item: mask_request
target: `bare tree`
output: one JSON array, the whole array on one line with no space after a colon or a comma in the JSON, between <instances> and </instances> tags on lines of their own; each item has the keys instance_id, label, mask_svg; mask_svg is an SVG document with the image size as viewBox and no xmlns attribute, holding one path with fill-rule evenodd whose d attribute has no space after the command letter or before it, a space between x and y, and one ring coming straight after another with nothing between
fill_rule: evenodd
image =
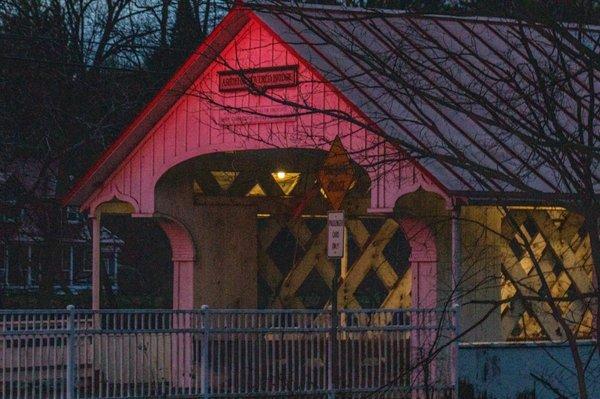
<instances>
[{"instance_id":1,"label":"bare tree","mask_svg":"<svg viewBox=\"0 0 600 399\"><path fill-rule=\"evenodd\" d=\"M144 46L153 33L153 27L145 24L140 8L133 0L106 1L67 1L5 1L0 6L0 64L1 142L0 169L5 176L16 176L22 189L11 200L14 214L23 216L16 219L17 231L26 231L43 249L34 269L34 281L39 276L40 291L38 306L47 307L56 284L64 285L60 263L61 240L65 238L64 215L58 199L65 187L71 184L72 176L80 174L88 164L91 157L110 142L120 127L153 90L148 81L149 75L141 69L148 47ZM2 235L2 241L10 241L15 234L13 229Z\"/></svg>"},{"instance_id":2,"label":"bare tree","mask_svg":"<svg viewBox=\"0 0 600 399\"><path fill-rule=\"evenodd\" d=\"M461 188L453 190L452 195L484 202L501 209L512 234L494 233L520 247L531 266L531 275L513 278L507 263L497 279L508 279L515 292L494 305L500 307L517 299L522 306L539 309L540 303L556 323L571 351L576 369L579 397L588 398L585 377L588 360L583 357L577 345L578 334L582 331L598 331L598 312L600 277L599 198L600 181L599 66L600 28L590 24L598 13L593 2L576 3L562 16L552 6L541 3L525 6L518 2L506 4L504 16L513 16L510 20L494 18L438 18L412 12L399 12L372 8L345 10L339 8L313 7L293 2L269 1L245 5L286 27L292 42L306 43L319 63L318 67L330 81L345 88L375 124L354 115L311 105L310 101L289 98L257 86L234 61L218 59L228 69L235 70L254 94L288 106L298 114L315 113L329 115L386 137L403 153L427 166L444 169ZM582 234L589 251L589 258L576 259L580 264L568 265L572 272L587 267L596 280L584 290L567 295L555 287L556 280L549 277L547 267L538 255L534 235L526 232L513 205L525 205L541 207L556 207L581 216ZM589 320L573 320L567 305L577 301L596 314L594 327ZM214 105L228 109L218 94L196 89L191 92ZM254 109L241 107L230 111L253 113Z\"/></svg>"}]
</instances>

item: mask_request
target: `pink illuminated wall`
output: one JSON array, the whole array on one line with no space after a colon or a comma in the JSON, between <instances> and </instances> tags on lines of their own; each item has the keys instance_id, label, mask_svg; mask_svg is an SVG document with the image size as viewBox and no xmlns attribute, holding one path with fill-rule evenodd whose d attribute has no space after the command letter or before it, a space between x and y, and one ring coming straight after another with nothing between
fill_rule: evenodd
<instances>
[{"instance_id":1,"label":"pink illuminated wall","mask_svg":"<svg viewBox=\"0 0 600 399\"><path fill-rule=\"evenodd\" d=\"M193 273L195 257L195 253L193 241L188 231L179 223L173 220L162 217L157 219L161 227L167 236L171 246L173 266L173 309L193 309L194 305L193 300L193 285L194 277Z\"/></svg>"},{"instance_id":2,"label":"pink illuminated wall","mask_svg":"<svg viewBox=\"0 0 600 399\"><path fill-rule=\"evenodd\" d=\"M185 93L170 93L180 97L175 104L150 131L125 160L83 205L92 215L99 204L115 197L131 203L139 214L151 214L155 211L154 190L156 182L170 168L188 159L204 154L222 151L238 151L271 148L319 148L327 150L337 134L356 162L365 168L372 180L371 208L375 211L390 211L399 196L421 187L440 193L439 188L410 161L400 161L397 151L380 136L368 132L359 126L320 112L308 112L280 104L281 100L304 104L309 108L347 114L357 119L357 110L339 94L332 85L323 81L307 63L297 57L288 45L282 44L260 20L252 16L248 23L220 55L195 81ZM247 92L219 93L217 71L287 65L299 65L299 86L268 90L266 96L252 95ZM231 112L240 109L251 112Z\"/></svg>"}]
</instances>

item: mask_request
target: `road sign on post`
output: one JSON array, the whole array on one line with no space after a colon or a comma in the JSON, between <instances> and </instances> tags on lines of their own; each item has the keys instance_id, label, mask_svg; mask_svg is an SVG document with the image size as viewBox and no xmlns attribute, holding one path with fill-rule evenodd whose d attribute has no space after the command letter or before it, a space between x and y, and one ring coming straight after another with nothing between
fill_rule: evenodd
<instances>
[{"instance_id":1,"label":"road sign on post","mask_svg":"<svg viewBox=\"0 0 600 399\"><path fill-rule=\"evenodd\" d=\"M330 211L328 214L328 257L332 260L334 272L332 281L331 300L331 353L329 365L330 391L328 397L330 399L335 399L338 385L338 372L337 368L339 355L338 346L338 325L339 321L338 302L338 297L339 283L341 271L341 259L344 255L345 238L344 215L344 211Z\"/></svg>"},{"instance_id":2,"label":"road sign on post","mask_svg":"<svg viewBox=\"0 0 600 399\"><path fill-rule=\"evenodd\" d=\"M338 136L336 137L318 175L319 182L334 211L328 212L328 258L332 259L334 271L331 288L331 352L328 366L329 370L329 399L335 399L338 385L338 324L339 320L338 305L338 292L340 276L341 260L344 256L345 238L344 212L339 210L345 197L355 178L351 159Z\"/></svg>"},{"instance_id":3,"label":"road sign on post","mask_svg":"<svg viewBox=\"0 0 600 399\"><path fill-rule=\"evenodd\" d=\"M332 211L328 213L328 241L327 254L330 259L341 259L344 255L345 238L344 233L344 211Z\"/></svg>"}]
</instances>

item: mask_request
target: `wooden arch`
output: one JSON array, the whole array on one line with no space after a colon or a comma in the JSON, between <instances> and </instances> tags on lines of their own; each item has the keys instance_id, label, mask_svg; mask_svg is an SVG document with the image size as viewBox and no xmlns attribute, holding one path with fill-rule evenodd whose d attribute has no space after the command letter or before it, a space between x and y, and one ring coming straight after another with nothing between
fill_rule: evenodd
<instances>
[{"instance_id":1,"label":"wooden arch","mask_svg":"<svg viewBox=\"0 0 600 399\"><path fill-rule=\"evenodd\" d=\"M193 309L194 305L194 272L195 250L194 243L191 234L183 224L170 217L160 215L157 219L159 224L169 239L172 253L173 271L173 309Z\"/></svg>"},{"instance_id":2,"label":"wooden arch","mask_svg":"<svg viewBox=\"0 0 600 399\"><path fill-rule=\"evenodd\" d=\"M435 308L437 300L437 253L434 235L427 224L421 220L410 218L406 218L399 221L400 227L404 233L409 243L411 250L409 261L412 279L411 284L411 299L413 308Z\"/></svg>"}]
</instances>

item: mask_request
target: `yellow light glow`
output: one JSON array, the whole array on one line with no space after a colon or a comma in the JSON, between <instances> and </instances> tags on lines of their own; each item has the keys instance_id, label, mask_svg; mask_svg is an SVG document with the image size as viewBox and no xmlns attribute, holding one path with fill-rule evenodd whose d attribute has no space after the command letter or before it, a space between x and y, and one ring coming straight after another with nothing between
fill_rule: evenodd
<instances>
[{"instance_id":1,"label":"yellow light glow","mask_svg":"<svg viewBox=\"0 0 600 399\"><path fill-rule=\"evenodd\" d=\"M266 196L266 194L262 187L258 183L254 185L246 195L247 196L251 197L254 196Z\"/></svg>"},{"instance_id":2,"label":"yellow light glow","mask_svg":"<svg viewBox=\"0 0 600 399\"><path fill-rule=\"evenodd\" d=\"M299 172L291 172L279 171L271 174L273 178L282 190L283 194L287 196L291 194L297 184L299 180L300 174Z\"/></svg>"}]
</instances>

